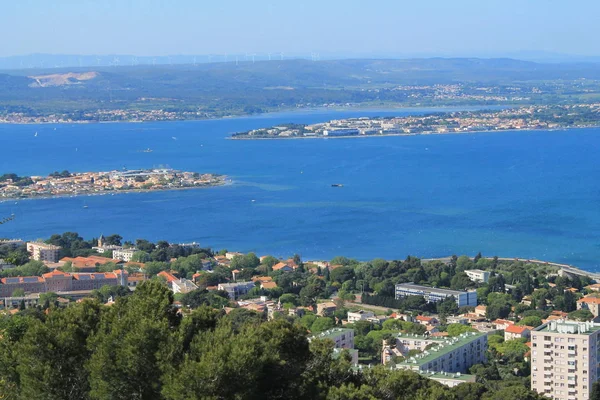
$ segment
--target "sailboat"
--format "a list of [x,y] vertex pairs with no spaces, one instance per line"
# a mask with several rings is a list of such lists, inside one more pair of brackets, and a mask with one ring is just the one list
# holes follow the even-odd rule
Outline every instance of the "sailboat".
[[34,137],[37,137],[38,136],[38,132],[36,131],[34,135]]

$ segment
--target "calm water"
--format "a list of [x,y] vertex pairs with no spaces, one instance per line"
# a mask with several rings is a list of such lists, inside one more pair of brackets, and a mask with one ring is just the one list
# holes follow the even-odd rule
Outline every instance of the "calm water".
[[[408,254],[428,257],[455,254],[475,254],[528,257],[571,263],[594,271],[598,269],[600,254],[599,128],[564,131],[517,132],[355,139],[252,141],[224,140],[229,133],[286,122],[310,123],[351,116],[396,115],[400,112],[320,112],[297,114],[277,114],[251,118],[193,122],[136,124],[0,126],[0,171],[22,174],[46,174],[55,170],[85,171],[151,167],[165,165],[178,169],[227,174],[235,182],[231,186],[197,190],[21,201],[0,203],[0,215],[15,213],[16,220],[0,227],[0,236],[30,239],[70,230],[89,238],[118,232],[130,240],[143,237],[151,240],[196,241],[206,246],[284,256],[298,252],[306,258],[328,258],[339,254],[366,260],[376,257],[403,258]],[[344,188],[332,188],[331,183],[342,183]],[[153,153],[140,152],[149,147]]]

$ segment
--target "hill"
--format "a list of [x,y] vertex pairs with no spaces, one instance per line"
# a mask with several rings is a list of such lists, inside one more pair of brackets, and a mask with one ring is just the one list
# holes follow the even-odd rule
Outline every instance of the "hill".
[[475,105],[550,102],[576,102],[600,99],[600,68],[595,63],[545,64],[510,59],[444,58],[397,60],[328,60],[324,61],[290,60],[209,63],[193,65],[176,65],[68,68],[12,70],[0,75],[0,116],[18,112],[31,116],[63,114],[75,119],[94,120],[97,110],[127,110],[132,111],[163,110],[175,113],[186,119],[194,115],[201,118],[331,104],[374,105],[391,104],[408,106],[415,105]]

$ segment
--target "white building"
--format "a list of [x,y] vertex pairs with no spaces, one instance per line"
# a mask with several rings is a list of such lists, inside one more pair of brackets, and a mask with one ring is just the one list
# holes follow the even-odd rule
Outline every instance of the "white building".
[[452,296],[454,297],[458,307],[467,306],[477,306],[477,295],[476,291],[461,291],[446,289],[435,288],[417,285],[413,283],[406,283],[402,284],[397,284],[395,288],[396,299],[412,295],[423,296],[427,302],[438,302]]
[[103,254],[109,251],[122,250],[123,248],[122,246],[112,245],[103,245],[101,246],[96,246],[92,247],[92,250],[95,250],[97,253],[102,254]]
[[598,365],[600,344],[600,325],[592,322],[579,322],[564,320],[555,320],[534,329],[531,333],[532,352],[531,357],[531,389],[550,398],[558,400],[584,400],[589,398],[593,383],[597,381],[599,377]]
[[0,246],[8,246],[13,250],[20,246],[24,245],[25,243],[23,240],[19,239],[4,239],[0,240]]
[[34,260],[46,262],[54,263],[58,262],[59,258],[59,253],[62,247],[40,242],[28,242],[26,246],[28,251],[31,255]]
[[334,348],[349,349],[354,349],[354,330],[345,328],[333,328],[328,330],[321,333],[316,334],[310,337],[309,340],[318,339],[328,339],[334,342]]
[[191,281],[183,278],[170,282],[170,287],[174,294],[179,293],[180,293],[184,294],[192,291],[198,289],[198,286],[196,285]]
[[127,262],[131,261],[132,258],[135,252],[139,251],[138,250],[134,248],[130,248],[128,249],[119,249],[113,250],[112,258]]
[[375,317],[374,313],[369,311],[359,310],[360,311],[352,312],[348,312],[348,316],[347,317],[348,323],[352,323],[363,320],[368,320],[369,318],[373,318]]
[[[396,348],[404,355],[414,348],[423,352],[396,364],[396,369],[408,369],[416,372],[425,371],[447,373],[465,373],[471,366],[485,362],[487,346],[487,333],[466,332],[456,337],[431,338],[426,336],[404,334],[396,336]],[[381,362],[385,363],[391,361],[391,356],[386,353],[388,346],[384,345]],[[427,349],[430,344],[436,345]]]
[[477,269],[472,269],[474,270],[466,270],[464,271],[472,281],[476,282],[480,282],[487,283],[489,279],[490,275],[490,272]]

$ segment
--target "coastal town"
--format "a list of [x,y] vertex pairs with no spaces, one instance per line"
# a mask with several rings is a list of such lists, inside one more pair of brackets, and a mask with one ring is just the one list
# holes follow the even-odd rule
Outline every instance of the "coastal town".
[[428,134],[451,134],[491,131],[554,129],[597,126],[600,121],[600,103],[574,105],[530,106],[504,109],[495,111],[466,111],[435,113],[417,116],[374,118],[367,117],[333,120],[327,122],[308,125],[300,124],[284,124],[268,128],[262,128],[233,134],[232,139],[269,139],[359,137]]
[[[195,243],[150,242],[141,238],[131,243],[116,234],[86,241],[71,231],[48,239],[25,242],[19,239],[0,240],[0,314],[12,315],[40,308],[48,310],[69,307],[91,297],[112,308],[119,297],[135,295],[136,290],[151,282],[162,285],[174,295],[174,306],[181,317],[191,319],[195,308],[207,305],[226,315],[253,315],[266,321],[287,320],[307,330],[309,342],[324,340],[332,345],[334,357],[346,356],[355,372],[380,365],[392,370],[407,370],[451,388],[489,378],[485,369],[492,365],[515,382],[522,382],[540,394],[555,393],[560,398],[588,398],[596,375],[595,352],[600,340],[600,286],[582,270],[541,261],[477,256],[422,260],[409,256],[403,261],[374,260],[366,263],[340,256],[329,260],[304,260],[298,255],[284,258],[223,250],[216,253]],[[548,363],[549,357],[570,364]],[[566,345],[552,347],[547,343],[562,343]],[[569,368],[568,378],[560,368]],[[548,382],[565,383],[555,387]],[[23,274],[35,269],[37,274]]]
[[72,173],[68,171],[55,172],[47,176],[39,176],[21,177],[15,174],[5,174],[0,176],[0,199],[15,199],[22,198],[68,196],[108,194],[116,192],[169,190],[215,186],[225,184],[225,176],[213,174],[202,174],[195,172],[178,171],[173,169],[162,168],[160,169],[119,170],[103,172],[92,172]]

